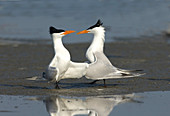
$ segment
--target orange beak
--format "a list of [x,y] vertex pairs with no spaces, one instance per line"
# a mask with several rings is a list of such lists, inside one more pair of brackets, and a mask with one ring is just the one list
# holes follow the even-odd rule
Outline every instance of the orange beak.
[[75,31],[70,30],[66,30],[63,34],[64,35],[71,34],[69,33],[74,33]]
[[85,30],[79,32],[76,34],[82,34],[90,32],[91,31]]

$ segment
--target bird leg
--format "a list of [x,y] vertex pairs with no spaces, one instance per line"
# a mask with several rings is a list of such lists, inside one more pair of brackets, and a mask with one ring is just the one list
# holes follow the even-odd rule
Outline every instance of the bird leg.
[[103,79],[104,83],[104,87],[106,88],[107,87],[105,81],[105,79]]
[[55,88],[56,89],[60,89],[60,88],[57,81],[56,81],[55,85],[56,83]]
[[42,75],[43,78],[45,78],[45,74],[47,73],[43,72]]
[[94,84],[98,81],[100,80],[95,80],[89,83],[90,84]]

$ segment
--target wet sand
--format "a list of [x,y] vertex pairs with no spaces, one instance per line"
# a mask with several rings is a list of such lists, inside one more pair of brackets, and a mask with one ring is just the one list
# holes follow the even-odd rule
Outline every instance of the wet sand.
[[[111,79],[106,81],[107,87],[103,87],[103,83],[104,82],[100,81],[93,85],[87,84],[93,80],[88,80],[84,78],[78,79],[71,79],[61,80],[60,85],[61,89],[55,89],[53,83],[49,83],[46,81],[33,81],[27,80],[27,76],[28,77],[40,76],[47,66],[51,60],[53,56],[53,46],[50,44],[10,44],[0,45],[0,95],[30,95],[28,96],[36,95],[58,95],[81,96],[109,95],[120,94],[125,94],[137,92],[152,91],[170,91],[170,46],[167,42],[161,41],[137,41],[133,42],[119,41],[120,42],[106,43],[105,46],[105,52],[106,54],[114,65],[120,68],[129,69],[143,69],[146,75],[140,77],[124,79]],[[83,43],[81,44],[67,44],[65,45],[68,50],[71,51],[72,59],[74,61],[86,61],[85,52],[89,45],[89,43]]]

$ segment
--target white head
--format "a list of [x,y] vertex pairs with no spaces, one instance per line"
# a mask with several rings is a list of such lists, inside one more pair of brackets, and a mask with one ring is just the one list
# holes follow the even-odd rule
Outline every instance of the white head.
[[71,30],[66,30],[66,31],[62,29],[57,29],[51,26],[49,29],[49,33],[52,34],[50,35],[56,38],[61,38],[66,35],[71,33],[76,32]]
[[77,34],[91,33],[96,34],[100,33],[104,33],[105,31],[103,26],[101,25],[103,24],[99,19],[96,24],[90,27],[89,28],[78,33]]

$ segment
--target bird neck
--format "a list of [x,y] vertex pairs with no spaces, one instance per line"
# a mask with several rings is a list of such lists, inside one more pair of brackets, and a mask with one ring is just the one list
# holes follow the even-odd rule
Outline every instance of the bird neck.
[[55,54],[50,64],[49,65],[49,66],[54,67],[57,65],[57,54],[60,53],[58,54],[63,53],[65,53],[67,51],[62,42],[62,37],[60,36],[55,35],[51,35],[51,36],[53,40],[54,50]]
[[62,37],[60,36],[52,35],[53,42],[55,54],[56,53],[59,51],[62,51],[64,48],[65,50],[65,48],[62,41]]
[[94,51],[103,52],[103,50],[105,39],[105,33],[104,29],[102,29],[98,30],[95,34],[94,32],[94,36],[91,46],[90,44],[90,48]]

